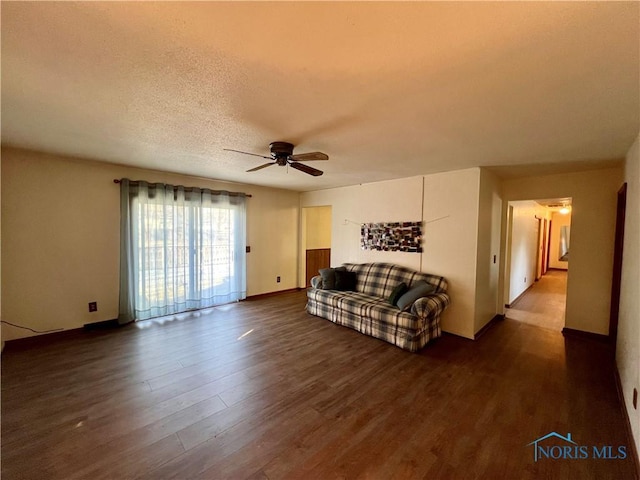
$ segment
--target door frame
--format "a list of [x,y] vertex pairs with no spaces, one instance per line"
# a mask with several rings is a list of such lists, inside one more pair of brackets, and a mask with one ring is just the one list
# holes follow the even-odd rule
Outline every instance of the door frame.
[[[330,208],[331,212],[331,219],[328,226],[331,232],[333,229],[333,205],[309,205],[307,206],[301,206],[299,210],[299,221],[298,244],[298,260],[297,264],[298,270],[297,283],[298,288],[305,288],[307,274],[306,270],[306,255],[309,245],[307,239],[308,216],[309,212],[318,209]],[[331,243],[333,243],[333,234],[331,234]],[[331,248],[331,244],[325,247]],[[316,247],[310,248],[315,250]]]
[[614,247],[613,270],[611,294],[609,335],[609,339],[613,346],[614,352],[616,347],[619,313],[623,254],[626,207],[627,185],[625,181],[617,193],[616,220]]
[[544,248],[543,227],[543,217],[534,216],[537,222],[537,227],[536,232],[537,236],[536,241],[536,256],[534,277],[534,281],[538,281],[542,277],[543,273]]

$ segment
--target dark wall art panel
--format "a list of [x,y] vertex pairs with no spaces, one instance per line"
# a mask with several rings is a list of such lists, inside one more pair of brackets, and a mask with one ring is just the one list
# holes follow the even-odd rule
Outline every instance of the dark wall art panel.
[[418,253],[422,253],[422,222],[385,222],[383,223],[367,223],[361,224],[361,247],[363,250],[396,251]]

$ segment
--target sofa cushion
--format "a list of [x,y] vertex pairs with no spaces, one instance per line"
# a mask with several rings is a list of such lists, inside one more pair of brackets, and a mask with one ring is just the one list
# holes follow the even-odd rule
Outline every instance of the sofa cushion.
[[405,293],[407,292],[408,288],[406,284],[407,283],[402,282],[401,283],[397,285],[395,289],[392,292],[389,298],[389,302],[392,306],[396,306],[399,298]]
[[343,271],[347,271],[345,267],[338,267],[336,268],[328,268],[320,269],[319,273],[322,279],[322,284],[321,288],[327,290],[332,290],[336,289],[335,283],[336,283],[335,270]]
[[335,289],[341,291],[355,291],[356,285],[356,273],[344,270],[340,270],[336,269],[335,274]]
[[348,271],[353,271],[357,273],[356,291],[385,299],[389,298],[393,290],[399,283],[404,282],[410,287],[418,281],[422,280],[434,286],[437,293],[447,291],[447,283],[444,277],[421,272],[417,272],[408,268],[394,264],[382,263],[377,263],[355,264],[345,263],[344,265]]
[[423,329],[424,321],[409,312],[402,312],[396,307],[390,305],[387,300],[374,297],[358,292],[347,291],[343,292],[335,290],[330,291],[324,290],[309,290],[308,295],[309,299],[313,304],[317,315],[328,319],[335,323],[352,327],[356,324],[363,325],[373,321],[379,324],[383,324],[389,326],[383,328],[397,328],[407,331],[414,331]]
[[397,302],[397,305],[400,310],[405,311],[409,310],[413,304],[417,299],[425,296],[429,294],[434,293],[435,287],[423,281],[420,281],[415,283],[410,290],[409,290],[400,297]]
[[[378,263],[368,264],[344,264],[347,270],[356,274],[356,291],[327,290],[316,288],[307,289],[307,304],[306,309],[310,314],[325,318],[336,324],[346,326],[364,334],[373,336],[415,353],[429,341],[441,335],[440,315],[449,303],[446,279],[440,276],[421,272],[416,272],[397,265]],[[401,282],[414,288],[420,283],[420,292],[428,284],[434,289],[434,293],[419,297],[415,302],[407,302],[409,307],[404,311],[390,304],[389,297]],[[366,293],[365,290],[381,292],[376,294]]]
[[322,289],[331,290],[335,288],[335,270],[332,268],[326,268],[318,270],[322,280],[321,287]]

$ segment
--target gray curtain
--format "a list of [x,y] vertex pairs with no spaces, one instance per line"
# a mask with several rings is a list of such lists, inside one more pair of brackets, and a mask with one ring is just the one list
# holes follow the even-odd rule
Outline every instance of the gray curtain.
[[135,294],[132,290],[134,283],[134,277],[133,244],[132,240],[131,215],[130,180],[121,178],[120,187],[120,276],[119,307],[118,323],[122,325],[131,322],[135,320],[135,310],[133,301]]
[[246,194],[143,182],[132,182],[125,178],[121,182],[121,231],[119,324],[218,305],[246,298]]

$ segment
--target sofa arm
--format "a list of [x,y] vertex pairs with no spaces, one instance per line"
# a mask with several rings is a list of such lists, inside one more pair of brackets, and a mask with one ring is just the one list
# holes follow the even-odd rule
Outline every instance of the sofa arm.
[[315,289],[322,289],[322,277],[319,275],[312,277],[311,282],[311,287]]
[[437,293],[422,297],[415,301],[411,309],[411,313],[422,319],[435,318],[439,316],[450,303],[450,297],[445,293]]

